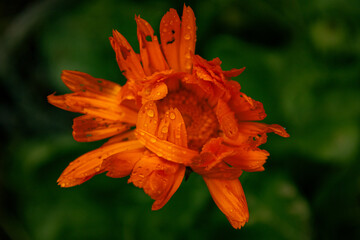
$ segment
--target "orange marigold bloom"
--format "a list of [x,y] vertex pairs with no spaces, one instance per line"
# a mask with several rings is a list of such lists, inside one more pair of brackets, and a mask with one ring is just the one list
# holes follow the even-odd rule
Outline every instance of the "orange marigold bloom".
[[184,178],[186,169],[201,174],[216,204],[226,216],[234,228],[241,228],[248,220],[249,216],[245,196],[239,178],[243,171],[261,171],[269,153],[258,148],[267,140],[267,133],[272,132],[284,137],[289,136],[281,126],[275,124],[269,125],[253,121],[263,120],[266,116],[262,104],[240,92],[240,84],[230,79],[244,72],[244,68],[225,71],[220,68],[221,61],[217,58],[208,61],[195,54],[196,30],[194,13],[190,7],[184,6],[181,20],[176,11],[171,8],[163,17],[160,24],[160,42],[149,23],[136,15],[137,33],[141,54],[136,54],[125,38],[115,30],[110,38],[110,42],[115,52],[118,64],[127,81],[124,86],[102,79],[95,78],[85,73],[74,71],[63,71],[61,78],[73,93],[57,96],[53,94],[47,97],[50,103],[65,110],[85,114],[74,119],[73,130],[74,139],[81,142],[93,141],[110,138],[103,146],[81,156],[69,164],[58,179],[60,187],[70,187],[83,183],[98,174],[105,172],[108,177],[119,178],[130,175],[129,182],[144,190],[155,201],[152,206],[153,211],[162,208],[177,190]]

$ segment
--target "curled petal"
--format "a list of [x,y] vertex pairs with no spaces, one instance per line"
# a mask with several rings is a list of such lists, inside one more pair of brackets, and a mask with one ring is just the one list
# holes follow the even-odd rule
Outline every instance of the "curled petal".
[[238,124],[239,133],[236,138],[231,139],[224,137],[225,142],[232,145],[239,146],[245,144],[249,145],[253,147],[257,147],[263,144],[267,141],[267,137],[266,134],[269,133],[273,132],[283,137],[289,137],[290,135],[286,132],[284,128],[277,124],[269,124],[253,122],[242,122]]
[[262,103],[254,100],[243,93],[235,92],[237,93],[232,93],[232,97],[229,101],[229,107],[234,111],[236,116],[238,120],[243,121],[256,121],[263,120],[266,116]]
[[232,156],[236,153],[236,149],[226,146],[222,142],[222,138],[215,138],[217,139],[212,139],[207,143],[205,144],[199,157],[194,158],[191,164],[193,171],[203,176],[210,178],[233,179],[237,179],[242,173],[242,169],[238,167],[230,165],[223,160]]
[[71,187],[80,184],[89,179],[93,176],[100,173],[104,171],[102,167],[103,160],[111,156],[120,152],[124,152],[132,150],[137,149],[143,148],[143,145],[137,141],[129,141],[125,142],[116,143],[104,146],[97,149],[87,153],[81,156],[69,164],[69,166],[65,169],[61,175],[58,180],[58,184],[62,187]]
[[257,148],[237,148],[235,152],[232,156],[225,157],[223,160],[225,163],[233,167],[239,168],[245,171],[252,172],[258,171],[262,171],[264,170],[263,165],[264,165],[269,154],[266,150],[262,150]]
[[151,210],[157,210],[163,207],[171,197],[176,191],[181,183],[184,176],[185,171],[185,167],[162,159],[157,156],[153,154],[148,155],[143,155],[141,159],[136,163],[130,177],[128,181],[129,183],[132,182],[136,186],[144,189],[145,193],[155,200]]
[[146,88],[143,88],[141,95],[145,101],[154,100],[159,100],[165,97],[168,93],[168,89],[166,84],[164,83],[159,83],[155,85],[150,87],[150,86]]
[[239,229],[248,221],[249,217],[248,209],[246,200],[245,195],[240,182],[238,179],[230,180],[220,179],[216,179],[204,177],[204,180],[211,194],[214,201],[218,207],[225,215],[231,224],[235,229]]

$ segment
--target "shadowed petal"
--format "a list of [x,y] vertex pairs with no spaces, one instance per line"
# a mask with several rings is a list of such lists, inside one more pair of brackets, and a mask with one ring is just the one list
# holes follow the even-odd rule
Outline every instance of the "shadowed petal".
[[163,207],[168,201],[171,197],[176,191],[180,185],[185,173],[185,167],[178,164],[166,161],[153,154],[147,155],[145,154],[135,165],[128,182],[132,182],[136,186],[143,189],[151,198],[155,200],[151,210],[157,210]]
[[68,111],[77,112],[89,115],[114,121],[121,121],[134,124],[136,123],[137,116],[136,112],[124,106],[119,105],[119,102],[115,99],[89,92],[78,92],[74,93],[57,96],[53,94],[48,96],[48,102],[60,108]]
[[126,142],[115,143],[109,145],[103,146],[95,150],[89,152],[81,156],[69,164],[69,166],[65,169],[61,175],[58,180],[58,184],[62,187],[71,187],[79,184],[87,180],[93,176],[102,172],[103,172],[102,166],[103,160],[111,156],[120,152],[124,152],[136,149],[144,148],[142,147],[144,146],[137,141],[128,141]]
[[249,216],[247,204],[243,190],[240,181],[237,179],[232,180],[216,179],[204,177],[204,179],[215,203],[228,219],[232,226],[237,229],[241,228],[248,220]]
[[95,141],[107,138],[121,133],[129,129],[130,129],[130,125],[119,121],[113,121],[102,118],[86,115],[74,118],[73,129],[73,136],[76,141],[82,142],[86,142]]
[[103,171],[107,171],[106,175],[109,177],[116,178],[121,178],[130,175],[133,169],[135,164],[139,161],[143,154],[144,154],[145,148],[141,148],[131,151],[121,152],[113,155],[108,158],[104,160],[102,165]]
[[116,97],[120,90],[121,86],[113,82],[99,78],[95,78],[88,74],[76,71],[64,70],[61,75],[61,78],[65,84],[71,91],[76,92],[85,92],[89,91],[101,95],[105,95],[109,97]]

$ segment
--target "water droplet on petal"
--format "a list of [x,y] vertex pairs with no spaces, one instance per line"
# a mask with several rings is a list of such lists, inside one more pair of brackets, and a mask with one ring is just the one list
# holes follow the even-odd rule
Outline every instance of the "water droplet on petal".
[[95,169],[96,172],[100,171],[100,168],[98,167],[96,168]]
[[174,120],[176,117],[174,113],[172,112],[171,111],[169,118],[170,116],[170,119]]
[[147,111],[147,115],[150,117],[154,117],[154,111],[151,109]]
[[188,34],[187,33],[184,37],[185,40],[190,40],[191,38],[192,37]]
[[155,143],[156,141],[156,139],[155,138],[151,138],[150,141],[150,142]]
[[189,51],[188,53],[185,54],[185,58],[187,59],[191,59],[191,55]]
[[168,132],[168,128],[167,127],[163,127],[161,131],[163,133],[167,133]]

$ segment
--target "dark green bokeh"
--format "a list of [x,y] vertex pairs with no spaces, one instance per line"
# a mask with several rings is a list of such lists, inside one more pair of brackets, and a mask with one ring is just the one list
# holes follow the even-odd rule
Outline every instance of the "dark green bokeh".
[[80,155],[101,145],[101,143],[76,143],[71,136],[72,118],[78,115],[57,109],[47,103],[46,96],[53,92],[66,93],[66,88],[59,78],[62,69],[78,70],[123,84],[125,79],[120,73],[108,39],[113,28],[119,30],[137,50],[135,14],[139,14],[158,30],[161,17],[171,7],[182,12],[182,3],[175,1],[134,1],[98,0],[84,1],[50,0],[45,1],[6,1],[0,3],[0,86],[2,91],[0,109],[1,156],[0,171],[0,239],[201,239],[360,239],[360,179],[359,175],[360,117],[360,2],[355,0],[310,1],[263,0],[251,1],[219,0],[189,2],[197,17],[198,37],[196,52],[209,60],[217,56],[222,60],[224,69],[246,67],[246,71],[237,78],[246,94],[262,102],[268,115],[264,122],[281,124],[286,127],[292,138],[287,139],[271,134],[263,148],[271,153],[265,172],[243,174],[240,178],[249,204],[250,220],[241,230],[234,230],[213,202],[201,177],[193,174],[182,185],[165,207],[157,212],[151,212],[152,200],[141,190],[127,183],[127,179],[113,179],[100,175],[85,184],[69,189],[62,189],[56,185],[56,179],[68,163]]

